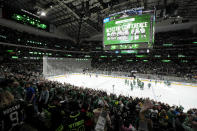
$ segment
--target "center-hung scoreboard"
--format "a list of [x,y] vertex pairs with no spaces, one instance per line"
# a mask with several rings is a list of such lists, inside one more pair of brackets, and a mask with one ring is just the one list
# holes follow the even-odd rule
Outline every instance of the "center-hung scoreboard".
[[136,9],[127,10],[112,14],[108,17],[103,20],[103,42],[104,50],[114,50],[143,49],[151,49],[153,46],[154,40],[154,36],[155,16],[155,10],[153,10],[143,11],[143,8],[134,8]]

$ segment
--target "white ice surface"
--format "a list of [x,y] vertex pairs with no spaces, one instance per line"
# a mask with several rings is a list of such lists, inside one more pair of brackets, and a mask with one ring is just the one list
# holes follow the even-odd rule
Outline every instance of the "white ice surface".
[[[89,75],[77,74],[71,74],[73,75],[59,76],[47,78],[50,80],[58,81],[62,83],[66,82],[76,86],[86,87],[88,88],[97,89],[105,91],[109,94],[110,93],[114,93],[118,95],[122,95],[129,96],[146,98],[148,97],[157,101],[161,101],[162,102],[167,103],[172,106],[173,105],[177,105],[177,106],[181,105],[184,107],[184,111],[186,111],[191,108],[197,108],[197,85],[190,85],[182,83],[181,84],[173,83],[169,87],[164,84],[163,82],[158,82],[156,85],[153,79],[152,82],[148,81],[150,80],[145,80],[141,79],[144,83],[144,90],[141,90],[135,86],[132,92],[130,86],[131,85],[125,85],[125,78],[117,78],[101,75],[100,74],[97,78],[93,74],[91,78]],[[151,84],[151,88],[148,88],[148,83],[152,83]],[[128,81],[132,82],[133,80],[131,79]],[[114,85],[114,91],[112,86],[112,85]]]

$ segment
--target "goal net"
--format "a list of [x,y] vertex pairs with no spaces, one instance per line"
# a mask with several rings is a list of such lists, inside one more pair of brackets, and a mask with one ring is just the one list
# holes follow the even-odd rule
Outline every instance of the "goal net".
[[82,73],[83,71],[83,70],[87,69],[91,69],[91,59],[87,59],[73,58],[57,58],[44,56],[43,59],[43,76],[46,77],[56,76],[60,75],[64,75],[72,73]]

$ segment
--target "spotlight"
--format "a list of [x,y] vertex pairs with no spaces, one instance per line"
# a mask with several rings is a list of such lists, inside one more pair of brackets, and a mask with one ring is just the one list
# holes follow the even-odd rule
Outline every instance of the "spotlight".
[[46,12],[42,11],[40,15],[42,16],[46,16]]
[[42,12],[39,11],[37,11],[37,15],[38,15]]

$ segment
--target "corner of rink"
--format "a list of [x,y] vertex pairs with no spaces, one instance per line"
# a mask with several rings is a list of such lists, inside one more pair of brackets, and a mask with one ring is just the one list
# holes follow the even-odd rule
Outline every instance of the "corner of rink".
[[[135,86],[131,90],[131,85],[129,84],[125,84],[125,80],[128,80],[128,83],[133,83],[133,78],[129,77],[119,76],[115,76],[100,74],[91,74],[71,73],[73,74],[68,74],[55,76],[46,78],[49,80],[56,81],[63,83],[67,83],[85,88],[89,88],[97,90],[102,90],[107,92],[108,94],[113,93],[119,96],[120,95],[136,97],[145,98],[149,98],[159,102],[167,103],[172,106],[174,105],[179,106],[181,106],[180,105],[184,107],[184,111],[186,111],[191,108],[197,108],[197,94],[196,96],[197,88],[197,84],[190,83],[172,82],[170,81],[171,84],[168,86],[161,80],[154,80],[138,78],[140,81],[144,82],[144,88],[142,91],[139,87]],[[151,87],[148,87],[148,84],[151,84]]]

